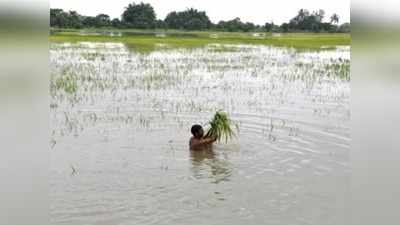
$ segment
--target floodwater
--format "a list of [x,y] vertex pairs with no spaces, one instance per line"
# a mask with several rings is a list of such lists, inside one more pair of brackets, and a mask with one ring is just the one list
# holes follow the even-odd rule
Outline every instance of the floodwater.
[[[293,49],[262,46],[234,45],[230,46],[210,45],[204,48],[186,49],[161,49],[148,53],[134,52],[122,44],[102,43],[79,43],[75,44],[52,44],[50,49],[51,81],[51,151],[50,192],[51,206],[50,213],[53,224],[78,225],[190,225],[263,225],[341,225],[347,223],[348,213],[350,120],[349,99],[350,95],[349,74],[350,47],[314,51],[298,51]],[[226,111],[239,125],[238,137],[230,142],[215,144],[213,151],[189,152],[190,125],[197,123],[206,124],[219,109]]]

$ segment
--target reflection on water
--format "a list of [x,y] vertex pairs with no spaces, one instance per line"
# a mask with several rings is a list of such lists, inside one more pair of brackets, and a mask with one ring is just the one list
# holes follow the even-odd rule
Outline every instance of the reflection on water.
[[[187,224],[206,225],[245,224],[249,225],[272,224],[303,224],[322,225],[345,224],[348,203],[349,153],[350,86],[349,79],[350,51],[349,47],[311,52],[264,46],[230,45],[212,45],[197,49],[166,49],[145,54],[139,53],[122,44],[85,42],[77,44],[52,44],[50,49],[51,81],[50,87],[51,99],[50,112],[51,132],[51,168],[50,191],[52,224],[103,224],[178,225]],[[211,151],[189,152],[188,145],[191,125],[207,123],[218,109],[223,109],[240,125],[239,137],[228,144],[216,143]]]
[[190,153],[191,161],[193,166],[192,168],[193,176],[198,179],[202,179],[202,178],[206,177],[210,178],[212,183],[218,184],[220,182],[225,181],[229,181],[229,177],[231,176],[232,172],[232,166],[228,160],[219,158],[216,154],[213,149],[207,149],[205,150],[198,150],[200,151],[191,150]]

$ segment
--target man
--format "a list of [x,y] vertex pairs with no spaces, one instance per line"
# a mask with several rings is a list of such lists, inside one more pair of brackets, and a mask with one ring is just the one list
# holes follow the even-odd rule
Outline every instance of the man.
[[208,147],[211,147],[212,143],[216,142],[216,138],[208,137],[204,137],[204,131],[201,125],[196,124],[191,127],[191,132],[193,136],[190,138],[189,145],[191,150],[202,150]]

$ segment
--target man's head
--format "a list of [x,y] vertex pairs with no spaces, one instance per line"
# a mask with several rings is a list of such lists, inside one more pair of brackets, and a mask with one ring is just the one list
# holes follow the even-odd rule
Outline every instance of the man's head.
[[195,124],[197,125],[193,125],[191,128],[191,132],[195,138],[199,138],[203,137],[204,133],[203,129],[201,125]]

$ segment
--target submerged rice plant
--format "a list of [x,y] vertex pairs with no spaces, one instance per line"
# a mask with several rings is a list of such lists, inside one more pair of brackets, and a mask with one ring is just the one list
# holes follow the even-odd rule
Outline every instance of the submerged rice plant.
[[225,142],[229,142],[227,141],[232,138],[235,134],[232,128],[232,126],[236,126],[236,128],[238,128],[236,123],[235,125],[228,117],[227,113],[221,111],[217,111],[214,116],[212,120],[209,123],[210,127],[207,133],[206,132],[206,137],[211,137],[216,138],[219,142],[221,139],[225,139]]
[[[51,69],[51,81],[50,85],[53,122],[58,134],[62,132],[69,134],[80,129],[71,129],[62,116],[66,112],[74,123],[87,127],[108,122],[107,126],[118,127],[117,121],[126,125],[127,121],[139,127],[144,126],[138,116],[142,113],[151,120],[149,126],[163,126],[167,127],[176,122],[178,128],[191,125],[174,119],[188,113],[194,116],[203,115],[204,112],[212,112],[212,116],[219,109],[244,115],[267,115],[281,117],[281,110],[301,108],[301,112],[312,112],[324,107],[331,113],[344,108],[340,105],[347,104],[349,87],[348,82],[350,59],[350,48],[341,48],[331,50],[300,52],[294,49],[247,45],[211,45],[205,48],[193,49],[172,49],[156,51],[148,54],[139,53],[122,44],[108,43],[78,43],[74,44],[52,44],[50,51]],[[210,132],[222,141],[231,138],[229,126],[227,136],[223,135],[223,128],[213,128]],[[231,48],[235,51],[209,51],[213,48]],[[152,111],[158,115],[146,115],[147,110]],[[160,112],[165,112],[165,118],[158,117]],[[246,130],[248,125],[244,124],[241,129]],[[92,119],[92,114],[96,114],[96,119]],[[118,107],[118,111],[110,110]],[[206,126],[206,133],[210,126]],[[88,60],[89,56],[95,59]]]
[[78,87],[77,76],[73,74],[65,72],[64,72],[58,77],[52,77],[52,81],[51,85],[57,89],[55,90],[64,90],[66,93],[71,94],[75,93],[77,91]]

